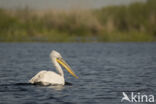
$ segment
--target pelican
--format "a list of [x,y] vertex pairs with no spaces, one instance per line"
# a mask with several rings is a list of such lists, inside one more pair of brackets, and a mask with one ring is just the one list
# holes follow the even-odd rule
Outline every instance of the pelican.
[[63,59],[61,55],[61,54],[54,50],[50,53],[50,56],[51,60],[55,67],[58,73],[52,72],[54,71],[49,71],[43,70],[38,73],[31,79],[28,81],[32,84],[38,84],[38,83],[42,85],[63,85],[65,84],[64,73],[60,65],[61,65],[72,75],[76,78],[78,78],[74,72],[73,72],[71,68]]

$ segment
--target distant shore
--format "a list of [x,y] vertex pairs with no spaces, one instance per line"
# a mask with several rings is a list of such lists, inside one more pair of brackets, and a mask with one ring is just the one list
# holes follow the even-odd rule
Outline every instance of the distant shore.
[[155,7],[156,1],[154,0],[149,0],[145,3],[134,3],[127,6],[112,6],[99,9],[85,10],[80,10],[62,11],[52,10],[41,12],[35,11],[28,8],[23,9],[13,10],[0,9],[0,42],[152,42],[156,41],[156,5]]

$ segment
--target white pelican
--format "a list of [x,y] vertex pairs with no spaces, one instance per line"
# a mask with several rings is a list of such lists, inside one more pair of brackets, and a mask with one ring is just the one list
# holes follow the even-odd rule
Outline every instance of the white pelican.
[[30,80],[28,81],[32,84],[39,84],[37,83],[44,85],[50,85],[48,84],[53,85],[63,85],[65,84],[64,73],[60,65],[60,64],[72,75],[76,78],[78,78],[72,70],[70,66],[64,61],[60,53],[59,53],[54,50],[53,50],[50,55],[50,59],[51,57],[52,62],[56,68],[56,71],[57,69],[58,73],[56,73],[52,71],[47,71],[45,70],[41,71],[38,73]]

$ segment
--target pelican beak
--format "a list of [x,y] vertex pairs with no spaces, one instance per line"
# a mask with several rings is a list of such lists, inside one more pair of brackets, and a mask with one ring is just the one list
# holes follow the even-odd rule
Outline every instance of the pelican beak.
[[73,72],[71,68],[63,59],[64,58],[57,58],[56,61],[60,64],[72,75],[76,78],[78,78],[74,72]]

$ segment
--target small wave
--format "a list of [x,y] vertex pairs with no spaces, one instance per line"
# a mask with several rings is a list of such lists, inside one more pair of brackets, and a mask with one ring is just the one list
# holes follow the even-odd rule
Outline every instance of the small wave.
[[[43,86],[39,83],[35,84],[27,83],[16,83],[12,84],[0,84],[0,86],[27,86],[38,85],[39,85]],[[68,86],[72,86],[72,83],[69,82],[65,82],[65,85]]]
[[33,84],[27,83],[16,83],[14,84],[0,84],[0,86],[28,86]]
[[72,83],[68,82],[65,82],[65,85],[70,86],[72,86]]
[[153,89],[151,88],[139,88],[141,89],[137,89],[136,92],[153,92]]

